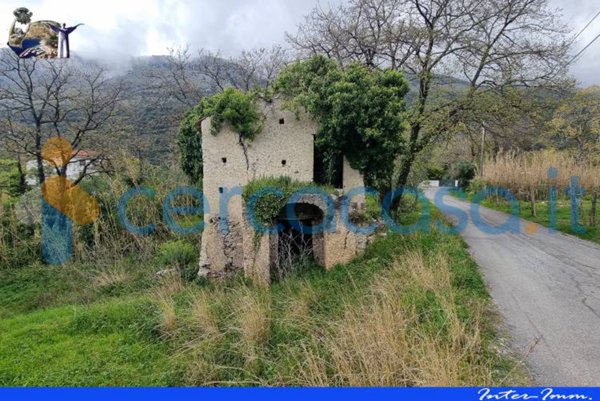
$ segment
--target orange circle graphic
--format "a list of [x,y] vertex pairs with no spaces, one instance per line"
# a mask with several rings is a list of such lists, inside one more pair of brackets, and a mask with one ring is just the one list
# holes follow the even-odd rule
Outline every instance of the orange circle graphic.
[[73,149],[70,143],[65,139],[61,137],[52,137],[45,142],[42,149],[42,158],[57,167],[61,167],[69,163],[73,153]]

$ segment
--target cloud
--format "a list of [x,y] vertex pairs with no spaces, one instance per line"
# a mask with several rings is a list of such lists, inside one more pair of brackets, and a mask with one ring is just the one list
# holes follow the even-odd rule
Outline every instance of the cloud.
[[[225,55],[233,55],[244,49],[255,47],[268,47],[275,43],[283,43],[285,31],[294,31],[296,26],[317,2],[317,0],[106,0],[95,2],[82,2],[78,0],[32,0],[25,5],[34,13],[33,20],[47,19],[58,20],[70,25],[82,22],[86,24],[72,35],[72,53],[86,57],[112,62],[127,60],[132,56],[160,54],[166,54],[169,47],[187,44],[193,49],[206,48],[214,51],[219,50]],[[562,8],[565,19],[578,32],[600,8],[597,0],[549,0],[554,8]],[[573,75],[586,84],[600,84],[600,39],[585,54],[572,68]],[[0,6],[0,32],[12,23],[12,10],[25,4],[21,0],[3,0]],[[582,36],[576,46],[580,50],[600,32],[600,17]],[[343,0],[329,0],[335,4]],[[329,2],[325,0],[321,3],[325,5]]]
[[[32,20],[51,19],[71,25],[81,22],[86,23],[72,37],[71,45],[73,53],[86,57],[109,59],[140,55],[165,54],[170,46],[188,44],[193,48],[208,48],[212,50],[221,50],[225,54],[234,54],[245,48],[270,45],[283,42],[285,30],[292,30],[317,1],[297,0],[250,0],[242,2],[234,0],[105,0],[98,2],[84,2],[73,0],[38,0],[29,2],[27,6],[34,14]],[[0,27],[9,27],[13,19],[12,10],[23,5],[22,0],[8,0],[0,5]]]
[[[600,11],[600,4],[595,0],[552,0],[551,5],[562,10],[564,20],[572,27],[575,34],[585,27],[594,15]],[[571,67],[571,73],[584,85],[600,84],[600,50],[600,39],[589,48],[585,52],[582,57],[575,62]],[[573,55],[577,54],[581,50],[595,38],[600,32],[600,16],[584,32],[578,39],[574,46]]]

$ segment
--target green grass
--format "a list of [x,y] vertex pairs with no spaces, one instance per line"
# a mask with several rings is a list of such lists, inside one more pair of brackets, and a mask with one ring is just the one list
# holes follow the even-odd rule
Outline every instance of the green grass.
[[124,298],[109,302],[95,304],[91,306],[68,306],[30,313],[7,319],[0,320],[0,385],[5,386],[161,386],[179,384],[177,368],[171,361],[168,346],[154,339],[148,313],[152,306],[149,300]]
[[[557,230],[587,240],[600,244],[600,225],[593,227],[588,224],[589,223],[587,214],[591,206],[591,202],[588,198],[583,200],[583,208],[586,212],[586,216],[583,219],[579,216],[579,224],[585,229],[584,233],[575,231],[571,222],[571,205],[570,200],[562,199],[557,200],[556,227]],[[550,226],[549,209],[549,201],[539,201],[536,206],[537,211],[536,216],[532,216],[531,203],[524,201],[519,201],[519,216],[524,219],[548,227]],[[496,210],[511,213],[511,209],[509,203],[503,199],[490,198],[481,202],[481,205]],[[467,199],[472,200],[474,196],[473,194],[468,194]]]
[[[342,324],[350,311],[371,306],[379,282],[390,278],[403,287],[398,302],[402,309],[419,317],[411,330],[432,332],[443,349],[450,340],[448,319],[442,303],[449,300],[455,305],[457,315],[468,333],[482,332],[482,343],[476,352],[460,362],[464,368],[476,367],[478,371],[490,372],[489,383],[474,383],[465,372],[464,383],[484,385],[519,384],[528,383],[523,370],[513,358],[497,351],[497,340],[493,318],[489,311],[489,297],[480,274],[459,236],[432,232],[404,236],[390,234],[375,241],[361,257],[346,265],[340,265],[327,272],[315,266],[309,266],[290,278],[275,283],[268,289],[255,288],[242,278],[223,283],[203,284],[185,283],[182,288],[159,282],[153,274],[159,267],[138,259],[124,260],[119,268],[128,273],[116,276],[115,283],[98,287],[94,267],[80,264],[65,267],[29,266],[17,271],[0,271],[0,386],[97,386],[258,385],[298,385],[307,384],[297,374],[307,367],[306,350],[314,350],[326,360],[332,358],[323,342],[331,335],[332,324]],[[404,257],[418,252],[434,266],[439,257],[447,258],[452,288],[436,293],[404,280],[411,273],[396,266]],[[267,333],[250,341],[247,333],[253,326],[244,320],[252,311],[252,305],[268,309]],[[214,333],[207,335],[207,319],[198,321],[192,305],[199,300],[207,300],[206,308],[214,321]],[[403,215],[402,223],[409,224],[418,218],[417,213]],[[168,326],[166,321],[172,308],[173,322]],[[434,211],[433,218],[442,218]],[[486,311],[481,318],[481,307]]]
[[[0,269],[0,318],[7,317],[56,306],[89,304],[101,300],[138,293],[151,287],[155,282],[155,272],[159,270],[161,265],[152,259],[147,260],[131,257],[123,259],[120,263],[102,267],[88,263],[77,262],[61,266],[51,266],[38,262],[22,267],[12,269],[8,268]],[[121,268],[126,272],[122,281],[100,285],[95,280],[101,271],[115,271]]]

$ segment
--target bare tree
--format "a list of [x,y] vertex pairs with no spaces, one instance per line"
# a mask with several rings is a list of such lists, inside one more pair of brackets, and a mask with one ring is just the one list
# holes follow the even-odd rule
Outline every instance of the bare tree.
[[246,92],[258,87],[267,87],[275,78],[281,69],[290,62],[290,52],[278,44],[269,49],[263,48],[242,51],[240,55],[226,58],[219,52],[215,52],[205,49],[201,49],[196,57],[192,57],[188,47],[169,49],[169,55],[163,58],[166,62],[159,67],[151,65],[144,66],[142,73],[145,79],[144,91],[155,94],[153,101],[158,104],[164,104],[165,100],[172,100],[180,104],[186,110],[196,105],[202,97],[222,91],[229,87],[233,87]]
[[168,56],[159,56],[141,59],[134,63],[127,79],[128,85],[119,108],[119,116],[123,137],[123,150],[139,159],[141,167],[143,158],[163,162],[175,159],[175,134],[184,114],[198,103],[208,92],[208,80],[200,74],[197,61],[186,46],[182,48],[170,48]]
[[255,49],[248,51],[243,51],[239,57],[231,59],[231,63],[236,66],[238,78],[234,85],[239,89],[248,91],[258,87],[267,87],[272,83],[281,69],[290,62],[289,52],[277,44],[270,49],[263,48]]
[[232,86],[233,77],[225,59],[221,56],[220,52],[215,52],[205,49],[201,49],[198,54],[198,71],[207,78],[210,85],[210,93],[223,92],[227,86]]
[[290,52],[277,44],[270,49],[262,48],[244,51],[238,56],[225,59],[220,54],[205,50],[200,50],[198,62],[199,71],[211,84],[212,93],[219,92],[228,87],[233,87],[246,92],[256,88],[264,88],[271,84],[281,69],[290,62]]
[[[124,117],[122,123],[128,133],[125,137],[128,150],[140,157],[151,155],[161,159],[173,157],[177,152],[172,146],[175,142],[174,136],[184,114],[197,104],[205,96],[224,91],[229,86],[245,91],[268,86],[289,60],[289,52],[279,45],[269,49],[256,49],[242,52],[239,56],[226,58],[217,53],[202,49],[194,57],[188,47],[169,49],[169,55],[139,61],[133,66],[132,73],[131,86],[127,89],[125,99],[121,104],[120,115]],[[144,78],[140,81],[134,78],[141,75]],[[129,137],[135,140],[128,141]]]
[[[288,35],[289,42],[304,55],[323,54],[344,65],[350,62],[359,62],[371,68],[390,68],[404,71],[416,87],[416,98],[410,108],[408,151],[402,156],[396,182],[398,186],[406,185],[414,159],[436,136],[449,130],[461,121],[462,114],[472,110],[478,94],[488,91],[501,91],[505,88],[543,86],[558,83],[565,75],[570,44],[567,28],[559,22],[559,15],[549,9],[547,0],[351,0],[348,5],[325,9],[317,7],[308,16],[295,35]],[[441,95],[451,82],[447,77],[453,77],[458,96],[445,96]]]
[[[71,61],[57,60],[22,59],[8,51],[3,51],[0,57],[0,112],[6,126],[4,140],[19,154],[33,156],[37,162],[37,176],[40,183],[44,183],[46,176],[42,155],[42,147],[46,139],[53,136],[65,138],[71,145],[76,156],[83,146],[93,147],[96,152],[96,156],[88,158],[76,183],[91,173],[90,167],[105,159],[102,144],[103,136],[110,135],[105,129],[114,117],[122,89],[120,83],[109,78],[102,67],[89,64],[80,67]],[[56,175],[66,176],[67,165],[59,167],[55,166]]]
[[188,108],[197,104],[201,97],[205,95],[202,85],[203,78],[200,74],[196,61],[192,57],[188,47],[168,49],[169,55],[165,57],[166,65],[161,68],[149,66],[143,69],[142,74],[146,79],[145,84],[145,89],[150,89],[152,92],[160,94],[160,98],[156,99],[159,102],[164,101],[164,97],[174,100]]

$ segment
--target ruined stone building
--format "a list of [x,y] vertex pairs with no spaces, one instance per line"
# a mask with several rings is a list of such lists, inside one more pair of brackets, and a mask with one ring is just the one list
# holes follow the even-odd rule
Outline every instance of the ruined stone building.
[[[289,256],[301,252],[307,252],[319,264],[328,269],[340,263],[346,263],[365,249],[368,240],[366,236],[353,233],[340,220],[340,205],[341,195],[350,189],[364,186],[361,174],[352,168],[344,157],[342,171],[335,185],[339,194],[332,196],[335,206],[335,232],[325,232],[312,235],[295,234],[281,211],[281,222],[286,228],[281,233],[257,235],[248,222],[243,198],[239,194],[229,197],[227,218],[219,214],[221,198],[228,197],[232,188],[245,186],[249,181],[262,177],[275,177],[286,176],[302,182],[316,182],[319,163],[314,144],[314,138],[318,130],[318,124],[305,113],[296,113],[282,109],[282,102],[276,99],[271,102],[261,102],[258,107],[265,117],[263,130],[251,141],[244,140],[226,124],[217,135],[211,134],[211,120],[206,118],[201,123],[203,170],[203,192],[205,196],[205,229],[203,233],[201,249],[200,274],[217,276],[240,269],[257,283],[268,284],[271,280],[274,269],[281,268],[285,253]],[[325,200],[320,196],[303,195],[294,205],[297,216],[306,225],[318,224],[324,217],[327,209]],[[350,201],[353,208],[364,208],[364,197],[358,196]]]

